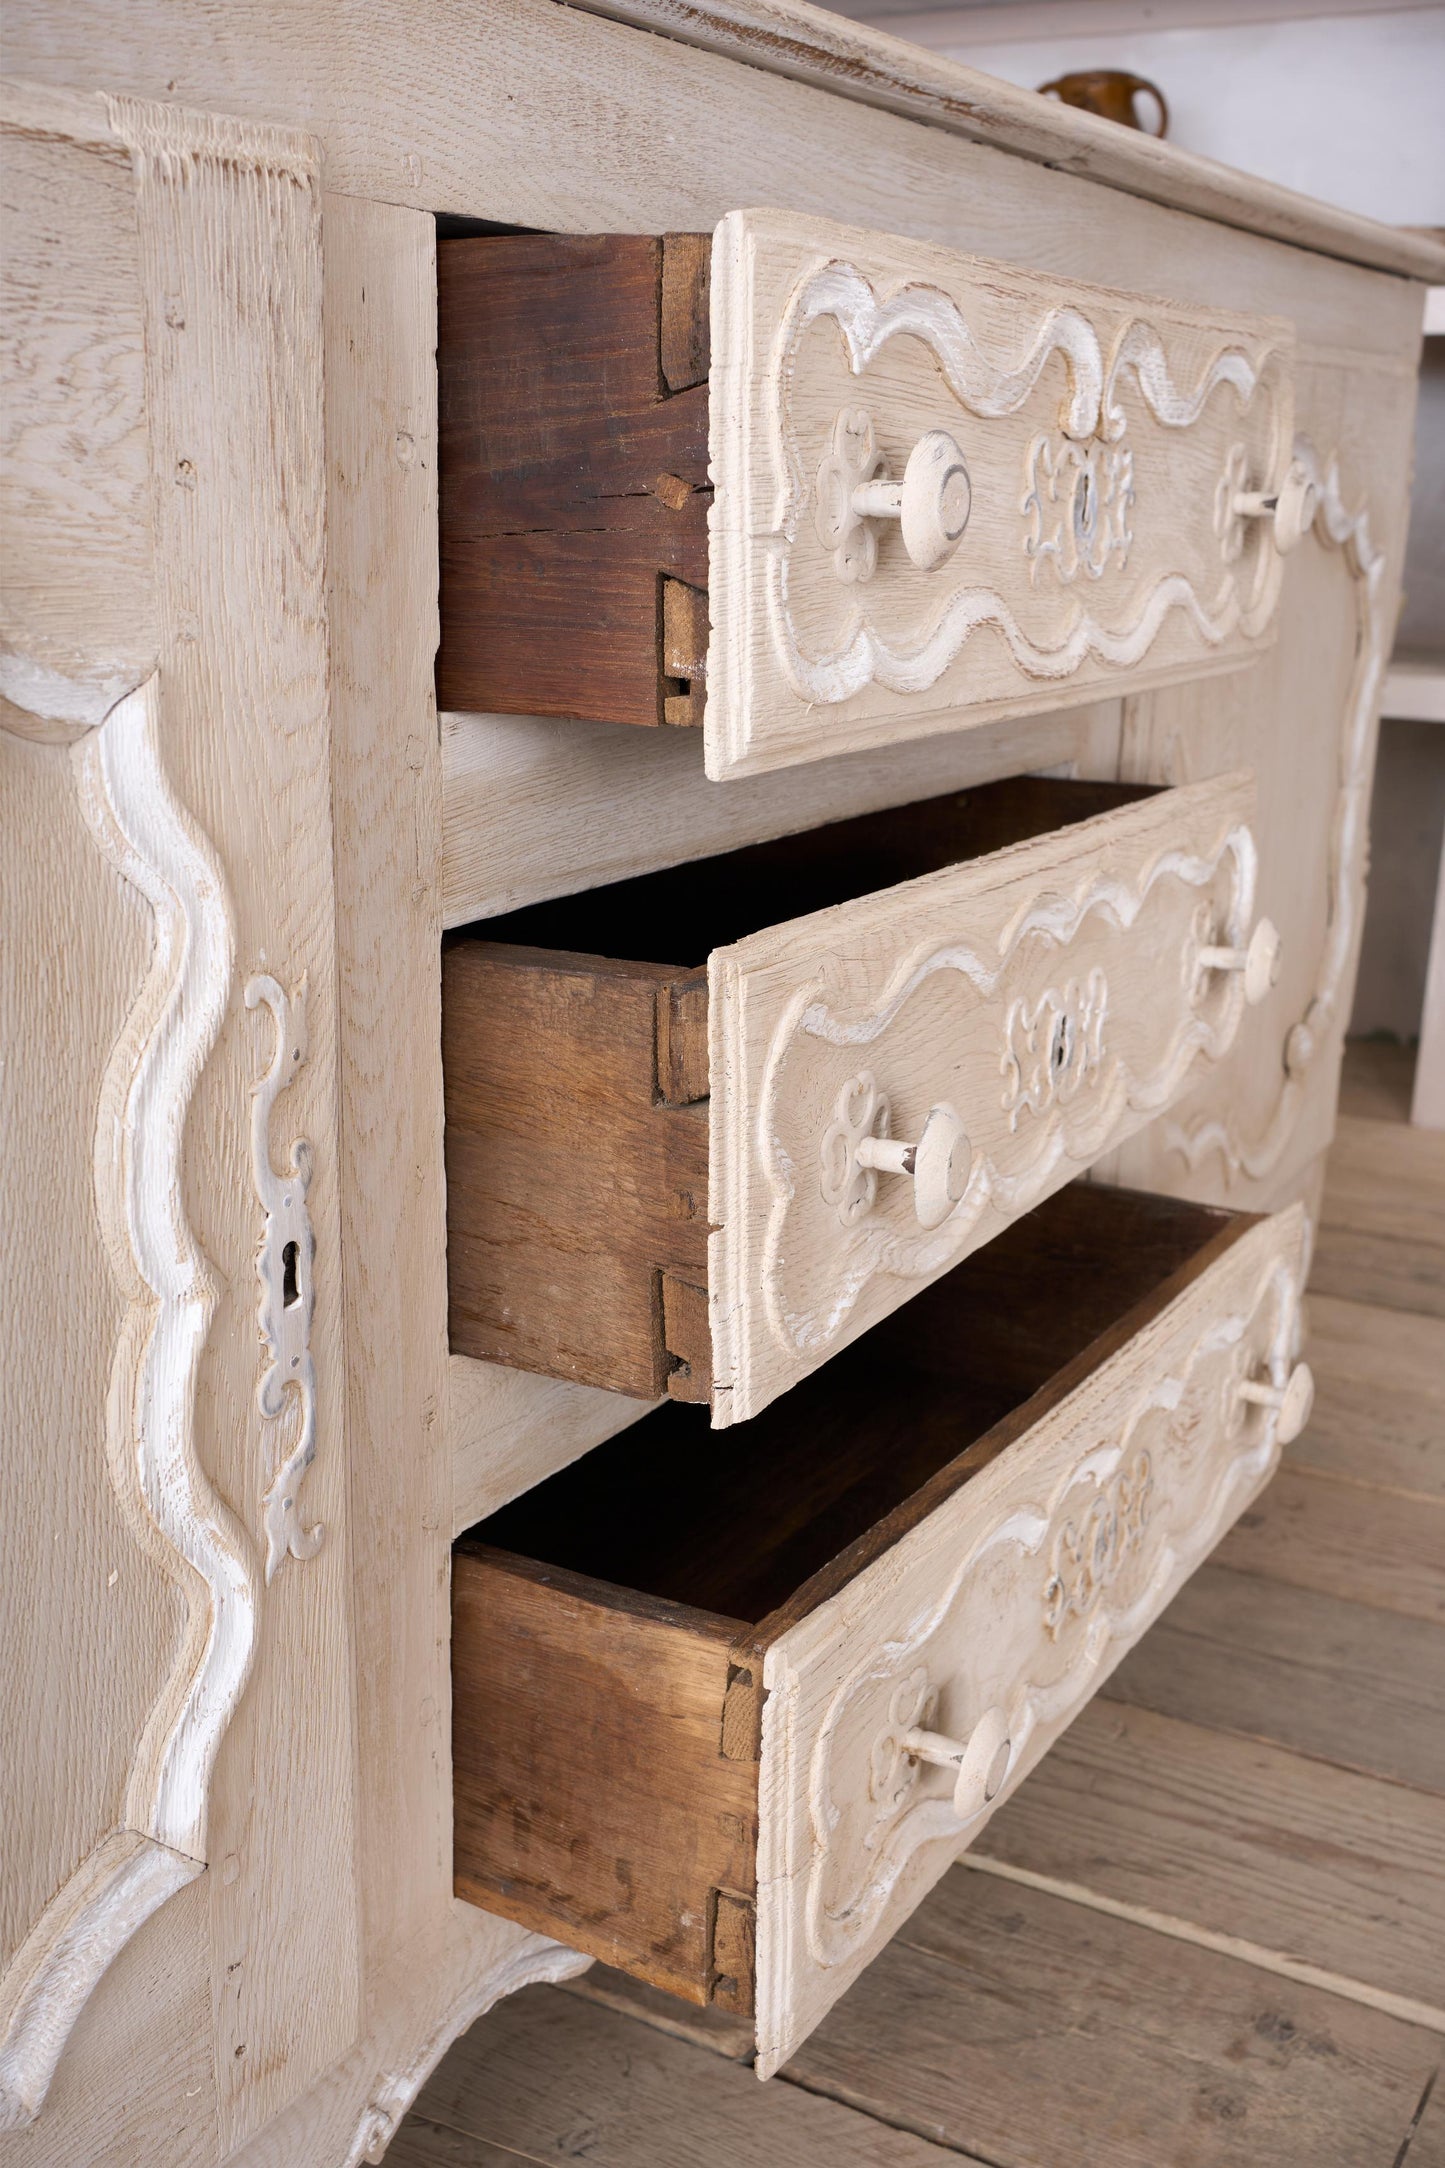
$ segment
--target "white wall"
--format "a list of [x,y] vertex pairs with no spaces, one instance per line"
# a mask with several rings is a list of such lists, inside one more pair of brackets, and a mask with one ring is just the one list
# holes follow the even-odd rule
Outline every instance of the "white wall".
[[981,43],[966,14],[951,28],[949,10],[878,19],[879,26],[1030,89],[1068,71],[1096,67],[1124,68],[1156,81],[1171,105],[1171,139],[1192,150],[1390,223],[1445,226],[1445,5],[1351,16],[1131,30],[1103,29],[1075,35]]

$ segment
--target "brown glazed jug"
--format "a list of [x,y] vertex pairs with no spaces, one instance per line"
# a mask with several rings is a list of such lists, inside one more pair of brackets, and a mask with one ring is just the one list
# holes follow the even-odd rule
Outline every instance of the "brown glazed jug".
[[1063,102],[1095,113],[1129,127],[1143,129],[1135,101],[1141,92],[1154,100],[1158,109],[1158,126],[1146,131],[1163,138],[1168,128],[1168,108],[1163,95],[1152,82],[1125,71],[1102,69],[1066,74],[1039,87],[1041,95],[1055,95]]

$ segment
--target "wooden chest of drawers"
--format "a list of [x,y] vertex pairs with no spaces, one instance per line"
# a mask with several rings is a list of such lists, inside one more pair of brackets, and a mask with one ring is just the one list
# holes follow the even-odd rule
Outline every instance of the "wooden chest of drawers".
[[[1291,1401],[1287,1313],[1328,1137],[1359,938],[1376,705],[1399,593],[1422,284],[1445,280],[1441,248],[1186,157],[782,0],[678,9],[668,0],[235,8],[11,0],[0,101],[6,318],[0,756],[6,1199],[17,1241],[0,1320],[4,1429],[0,2123],[36,2168],[353,2168],[378,2158],[442,2049],[500,1996],[611,1951],[696,1996],[755,2004],[762,2068],[784,2055],[958,1845],[1011,1786],[1267,1468]],[[688,940],[605,944],[581,901],[571,975],[532,936],[552,1030],[632,1003],[627,1077],[597,1054],[590,1110],[512,1039],[497,984],[467,1006],[457,981],[513,911],[866,815],[938,800],[1038,772],[1104,792],[1087,821],[1060,810]],[[559,1554],[542,1479],[573,1454],[583,1489],[623,1463],[587,1457],[630,1420],[681,1580],[662,1582],[637,1552]],[[664,1214],[639,1298],[556,1202],[604,1168],[613,1226],[660,1224],[622,1134],[686,1140],[687,1213]],[[635,1805],[616,1693],[578,1708],[577,1619],[659,1743],[646,1775],[672,1830],[621,1903]],[[867,1277],[828,1346],[799,1348],[769,1286],[829,1312],[867,1243],[920,1269]],[[808,1491],[794,1410],[838,1408],[851,1384],[847,1494]],[[678,1483],[688,1466],[725,1491],[711,1518],[774,1583],[729,1587]],[[777,1136],[807,1175],[816,1227],[769,1258]],[[501,1312],[506,1257],[551,1258],[567,1324]],[[642,1645],[695,1687],[692,1728],[669,1728]],[[443,974],[476,1092],[445,1107]],[[1260,919],[1283,937],[1279,978],[1242,1009]],[[959,938],[959,905],[995,993],[949,963],[888,1004]],[[457,1553],[453,1541],[509,1499],[531,1514]],[[1096,1307],[1071,1328],[1052,1291],[1077,1283]],[[970,1152],[924,1152],[951,1107]],[[1011,919],[1049,909],[1005,963]],[[1034,1267],[1000,1308],[1010,1256]],[[606,1293],[607,1328],[569,1330]]]

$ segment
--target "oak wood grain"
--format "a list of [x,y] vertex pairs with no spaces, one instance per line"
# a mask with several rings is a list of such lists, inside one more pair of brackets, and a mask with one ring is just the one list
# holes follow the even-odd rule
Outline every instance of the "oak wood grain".
[[1315,1293],[1308,1299],[1309,1357],[1317,1388],[1311,1423],[1285,1456],[1294,1465],[1360,1483],[1417,1492],[1445,1500],[1445,1319]]
[[834,2102],[816,2100],[791,2087],[760,2087],[750,2075],[700,2047],[641,2028],[613,2012],[544,1989],[516,1997],[466,2040],[422,2091],[408,2134],[409,2152],[389,2154],[415,2168],[491,2166],[504,2162],[584,2157],[599,2168],[791,2168],[970,2168],[969,2159]]
[[[629,1969],[697,2003],[711,2001],[718,1980],[713,1937],[720,1892],[746,1902],[755,1887],[756,1765],[725,1758],[720,1740],[733,1624],[539,1566],[468,1541],[456,1553],[453,1589],[454,1743],[457,1889],[465,1897]],[[740,1983],[729,1951],[730,2007],[750,2009],[751,1975]]]
[[1088,1706],[976,1841],[981,1855],[1099,1896],[1271,1951],[1368,1989],[1436,2008],[1445,2030],[1440,1952],[1445,1939],[1445,1820],[1438,1797],[1250,1740],[1230,1737],[1148,1710],[1099,1699]]
[[1325,1198],[1311,1273],[1311,1287],[1326,1295],[1445,1319],[1445,1136],[1396,1122],[1347,1117],[1339,1121],[1329,1160]]
[[1439,2036],[1340,1997],[1038,1891],[962,1867],[953,1870],[790,2064],[785,2076],[815,2092],[879,2115],[905,2109],[913,2126],[938,2141],[1012,2168],[1195,2168],[1391,2168],[1439,2053]]
[[1398,1494],[1372,1491],[1366,1511],[1358,1487],[1311,1474],[1310,1470],[1286,1467],[1231,1531],[1214,1555],[1219,1565],[1426,1620],[1445,1623],[1445,1503]]
[[[1445,1793],[1445,1629],[1399,1613],[1289,1585],[1273,1578],[1209,1565],[1194,1576],[1111,1676],[1105,1696],[1214,1730],[1234,1733],[1422,1789]],[[1357,1514],[1368,1519],[1374,1500],[1358,1498]]]
[[703,673],[705,652],[668,675],[667,634],[686,644],[678,601],[665,613],[665,589],[706,590],[708,509],[706,356],[708,283],[698,270],[708,237],[489,235],[441,240],[438,246],[438,334],[441,628],[437,665],[438,698],[448,707],[568,716],[649,725],[691,719],[666,706]]

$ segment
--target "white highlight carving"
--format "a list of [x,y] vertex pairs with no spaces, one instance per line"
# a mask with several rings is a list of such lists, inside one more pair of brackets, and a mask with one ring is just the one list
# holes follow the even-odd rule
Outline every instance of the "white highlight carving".
[[256,1269],[261,1288],[257,1323],[271,1359],[256,1389],[258,1406],[267,1422],[280,1421],[293,1394],[300,1412],[296,1439],[264,1495],[263,1516],[267,1545],[266,1580],[270,1582],[288,1554],[300,1560],[315,1556],[325,1536],[322,1523],[302,1528],[297,1495],[316,1448],[316,1379],[309,1339],[314,1310],[314,1238],[306,1201],[311,1174],[311,1148],[303,1137],[292,1141],[287,1175],[276,1174],[270,1148],[270,1116],[278,1096],[288,1089],[306,1056],[305,979],[290,998],[272,976],[261,974],[248,981],[244,997],[248,1010],[264,1003],[275,1021],[275,1046],[270,1068],[253,1088],[252,1153],[255,1186],[266,1216]]
[[1126,426],[1118,390],[1124,374],[1132,374],[1151,413],[1163,427],[1188,428],[1222,385],[1247,407],[1261,386],[1273,349],[1266,348],[1256,363],[1236,345],[1211,355],[1192,386],[1175,385],[1157,331],[1139,319],[1124,327],[1107,370],[1097,331],[1078,310],[1062,306],[1050,309],[1024,351],[1010,361],[997,362],[978,347],[953,297],[935,287],[912,284],[884,299],[855,265],[833,260],[801,280],[781,320],[768,377],[775,469],[785,485],[774,531],[780,544],[768,561],[768,603],[774,645],[797,696],[820,705],[841,702],[875,683],[899,694],[919,694],[935,684],[979,626],[994,625],[1021,671],[1043,680],[1068,677],[1090,658],[1124,669],[1142,660],[1172,612],[1182,611],[1206,646],[1218,646],[1239,628],[1252,635],[1268,623],[1279,585],[1271,551],[1261,551],[1253,594],[1244,595],[1227,564],[1214,594],[1203,598],[1183,573],[1161,575],[1129,625],[1107,626],[1082,609],[1056,644],[1041,647],[1028,637],[1002,595],[988,588],[955,588],[922,637],[894,644],[856,609],[841,636],[822,654],[806,653],[795,630],[790,591],[791,553],[815,477],[803,472],[785,408],[800,343],[808,329],[825,316],[837,323],[853,374],[861,374],[893,337],[909,335],[929,346],[950,389],[969,412],[985,420],[1015,413],[1028,401],[1053,355],[1065,360],[1070,390],[1059,422],[1064,437],[1081,443],[1097,435],[1112,442]]
[[1096,1157],[1123,1116],[1162,1110],[1174,1098],[1197,1055],[1218,1058],[1234,1039],[1245,1002],[1238,974],[1232,975],[1217,1003],[1181,1003],[1179,1021],[1162,1058],[1146,1076],[1130,1074],[1120,1060],[1101,1061],[1084,1088],[1066,1098],[1056,1095],[1021,1154],[1004,1167],[982,1144],[975,1150],[961,1199],[941,1226],[899,1232],[879,1215],[861,1214],[847,1229],[847,1243],[830,1271],[827,1297],[813,1308],[788,1295],[788,1216],[798,1189],[795,1167],[779,1136],[780,1095],[790,1046],[799,1034],[850,1050],[873,1046],[921,986],[939,973],[951,973],[983,1000],[993,997],[1020,946],[1034,935],[1065,950],[1090,919],[1103,919],[1113,934],[1127,933],[1160,883],[1173,879],[1192,888],[1208,888],[1228,866],[1232,885],[1223,916],[1236,930],[1249,926],[1258,858],[1250,830],[1234,826],[1208,859],[1178,850],[1162,851],[1132,884],[1108,873],[1092,874],[1073,894],[1053,891],[1017,915],[993,959],[961,943],[904,958],[876,1007],[861,1016],[839,1016],[806,985],[781,1016],[767,1055],[758,1100],[758,1153],[773,1197],[761,1255],[761,1291],[769,1328],[784,1351],[816,1359],[837,1336],[867,1283],[879,1272],[905,1278],[932,1278],[957,1256],[991,1203],[1012,1218],[1040,1202],[1065,1158],[1082,1165]]
[[1096,1493],[1081,1521],[1066,1520],[1055,1539],[1050,1573],[1043,1596],[1045,1627],[1056,1640],[1071,1619],[1086,1619],[1104,1597],[1124,1563],[1143,1543],[1154,1485],[1151,1456],[1143,1448],[1129,1465],[1123,1466]]
[[1283,1049],[1284,1080],[1268,1122],[1251,1136],[1244,1135],[1232,1110],[1190,1122],[1171,1118],[1164,1130],[1166,1143],[1194,1170],[1217,1151],[1230,1181],[1264,1178],[1279,1164],[1303,1105],[1308,1070],[1335,1024],[1364,906],[1373,736],[1391,631],[1383,605],[1387,560],[1371,539],[1367,505],[1350,510],[1344,502],[1336,460],[1325,469],[1308,439],[1296,438],[1293,455],[1316,494],[1312,530],[1325,545],[1341,550],[1355,583],[1358,626],[1357,655],[1348,694],[1339,755],[1339,787],[1329,841],[1325,938],[1314,990],[1305,1012],[1289,1031]]
[[187,1618],[172,1668],[135,1751],[124,1805],[125,1828],[99,1846],[61,1889],[12,1962],[0,1993],[0,2092],[14,2128],[38,2113],[69,2027],[111,1958],[163,1899],[200,1872],[206,1857],[207,1796],[215,1755],[248,1678],[256,1634],[257,1576],[248,1540],[199,1465],[195,1434],[197,1372],[216,1301],[214,1277],[185,1215],[182,1145],[191,1098],[221,1026],[233,978],[234,934],[229,900],[214,849],[170,791],[157,744],[158,676],[121,699],[71,754],[80,807],[99,849],[153,912],[154,938],[148,970],[112,1051],[102,1088],[94,1154],[96,1203],[110,1263],[125,1302],[106,1405],[110,1478],[139,1542],[160,1562],[181,1591]]
[[872,1209],[877,1194],[877,1168],[860,1162],[858,1150],[865,1138],[886,1138],[890,1135],[891,1109],[887,1096],[879,1092],[873,1072],[865,1070],[845,1083],[838,1094],[833,1120],[824,1133],[821,1146],[822,1190],[825,1201],[834,1206],[845,1229],[854,1226]]
[[[1222,1373],[1232,1375],[1237,1349],[1260,1318],[1268,1319],[1266,1355],[1272,1373],[1287,1371],[1298,1333],[1298,1277],[1289,1261],[1275,1259],[1246,1305],[1211,1323],[1195,1340],[1182,1363],[1148,1385],[1111,1436],[1086,1451],[1048,1497],[1015,1504],[978,1538],[919,1616],[883,1651],[872,1645],[838,1686],[817,1729],[808,1783],[812,1844],[806,1908],[806,1936],[813,1961],[826,1969],[845,1962],[873,1935],[911,1861],[922,1848],[945,1838],[961,1850],[1037,1759],[1036,1735],[1048,1735],[1091,1694],[1113,1661],[1133,1642],[1269,1473],[1280,1453],[1274,1418],[1225,1444],[1212,1421]],[[1008,1781],[966,1819],[956,1811],[952,1789],[915,1796],[916,1784],[893,1784],[898,1810],[890,1821],[878,1810],[869,1820],[868,1840],[850,1860],[840,1848],[831,1770],[881,1694],[890,1698],[869,1759],[884,1771],[895,1706],[914,1705],[929,1644],[957,1622],[973,1593],[1018,1586],[1018,1565],[1048,1556],[1077,1518],[1081,1484],[1106,1500],[1123,1479],[1132,1484],[1143,1462],[1152,1507],[1128,1547],[1133,1571],[1114,1569],[1083,1598],[1036,1611],[1043,1642],[1017,1642],[1015,1676],[993,1680],[990,1692],[1001,1688],[1010,1754]],[[1051,1651],[1066,1643],[1069,1655],[1061,1670]]]
[[561,1982],[588,1970],[593,1959],[535,1935],[529,1935],[477,1978],[401,2070],[383,2072],[361,2117],[341,2168],[377,2167],[422,2084],[454,2041],[501,1999],[531,1984]]

